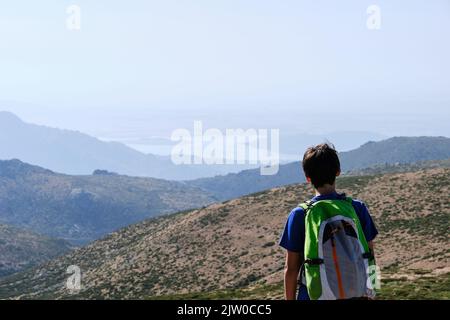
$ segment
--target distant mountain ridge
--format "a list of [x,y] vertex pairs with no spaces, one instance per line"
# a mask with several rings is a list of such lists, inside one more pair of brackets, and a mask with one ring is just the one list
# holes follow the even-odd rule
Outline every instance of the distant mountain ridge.
[[4,160],[17,159],[58,172],[68,174],[88,174],[98,169],[103,169],[126,175],[151,177],[169,180],[183,180],[190,179],[233,171],[230,167],[213,165],[209,166],[189,165],[177,165],[173,164],[170,157],[147,154],[142,153],[121,143],[115,142],[106,142],[77,131],[66,130],[26,123],[12,113],[0,110],[0,130],[6,134],[0,134],[0,159]]
[[442,160],[450,158],[450,138],[444,137],[429,137],[423,136],[421,137],[395,137],[377,142],[368,142],[357,149],[346,152],[340,153],[340,157],[342,164],[342,171],[347,171],[366,168],[377,165],[384,164],[393,164],[397,163],[404,164],[432,160]]
[[[12,113],[5,111],[0,111],[0,129],[7,134],[0,135],[0,160],[19,159],[27,163],[47,168],[53,171],[72,175],[89,174],[95,170],[103,170],[131,176],[142,176],[181,181],[224,175],[231,172],[239,175],[241,170],[257,167],[253,165],[175,165],[169,156],[161,156],[142,153],[121,143],[103,141],[77,131],[65,130],[27,123]],[[304,146],[329,139],[333,142],[333,136],[339,145],[348,147],[351,143],[346,143],[346,138],[360,141],[365,137],[371,137],[375,139],[382,139],[382,135],[360,132],[361,137],[355,132],[338,132],[325,135],[323,139],[319,135],[281,134],[281,153],[286,152],[292,155],[303,151]],[[385,161],[390,163],[395,160],[395,146],[382,144],[390,139],[377,142],[372,147],[370,143],[352,151],[364,152],[365,156],[359,155],[355,158],[350,151],[348,161],[343,161],[352,169],[370,166],[372,155],[380,161],[382,154],[378,152],[388,147],[394,152],[392,156],[385,154]],[[281,172],[278,177],[269,177],[268,180],[281,180],[277,183],[267,182],[262,182],[268,179],[260,179],[261,185],[259,189],[271,185],[284,185],[288,181],[301,181],[298,174],[292,175],[293,171],[285,167],[280,170],[286,170],[286,174],[293,178],[284,177],[285,173]],[[408,141],[399,141],[405,146],[396,151],[401,157],[410,158],[407,162],[438,159],[432,152],[430,158],[410,154]],[[419,152],[425,151],[426,145],[421,145]],[[415,142],[411,144],[412,150],[417,146]],[[199,181],[199,185],[204,183]]]
[[187,209],[200,207],[215,201],[213,197],[206,192],[179,182],[150,178],[131,177],[111,174],[102,174],[79,176],[72,176],[55,173],[49,170],[27,164],[18,160],[0,161],[0,223],[11,225],[26,229],[52,237],[67,239],[75,243],[84,243],[100,237],[119,228],[142,220],[157,215],[165,214]]
[[[406,164],[422,161],[435,160],[442,160],[450,158],[450,138],[442,137],[395,137],[377,142],[369,142],[354,150],[339,153],[343,173],[360,169],[363,169],[381,165]],[[272,176],[262,176],[259,170],[252,169],[230,174],[208,178],[203,178],[187,181],[187,184],[207,190],[220,200],[226,200],[261,191],[276,187],[292,184],[305,182],[305,178],[303,174],[300,161],[280,165],[278,173]]]
[[353,170],[346,173],[347,176],[351,175],[355,176],[370,175],[378,175],[390,173],[398,173],[413,172],[421,170],[437,168],[450,168],[450,158],[443,160],[432,160],[422,161],[411,163],[401,164],[403,163],[387,164],[377,165],[366,168]]

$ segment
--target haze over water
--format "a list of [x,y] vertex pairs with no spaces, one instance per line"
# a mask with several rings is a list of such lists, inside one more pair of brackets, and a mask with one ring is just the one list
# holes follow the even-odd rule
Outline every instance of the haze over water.
[[[16,1],[0,4],[0,109],[12,111],[26,121],[55,127],[78,130],[106,140],[121,141],[144,152],[168,154],[166,140],[177,127],[192,130],[194,120],[201,120],[206,128],[279,128],[282,136],[309,134],[333,136],[335,132],[360,131],[361,142],[370,137],[387,137],[397,135],[437,135],[450,136],[448,121],[450,113],[450,44],[450,4],[447,0],[423,1],[302,1],[287,0],[274,3],[270,1],[171,1],[75,1],[81,10],[81,31],[69,31],[66,26],[68,3],[54,0],[34,2]],[[382,28],[373,31],[367,28],[367,8],[374,4],[380,8]],[[358,146],[359,140],[340,147],[344,149]]]

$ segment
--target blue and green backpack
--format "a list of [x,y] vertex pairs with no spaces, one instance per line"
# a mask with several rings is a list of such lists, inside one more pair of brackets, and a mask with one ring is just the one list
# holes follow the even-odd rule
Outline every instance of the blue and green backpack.
[[305,229],[304,262],[301,273],[301,280],[306,286],[310,300],[326,300],[360,298],[373,298],[375,294],[376,275],[372,274],[376,271],[375,260],[366,240],[358,217],[352,204],[352,199],[348,197],[340,200],[322,200],[315,202],[307,202],[299,205],[305,212]]

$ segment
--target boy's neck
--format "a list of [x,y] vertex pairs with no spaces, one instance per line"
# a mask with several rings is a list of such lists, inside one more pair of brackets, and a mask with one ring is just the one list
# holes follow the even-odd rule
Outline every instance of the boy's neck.
[[316,189],[315,188],[316,194],[316,196],[323,195],[331,194],[336,192],[336,188],[335,184],[331,185],[327,184],[323,186]]

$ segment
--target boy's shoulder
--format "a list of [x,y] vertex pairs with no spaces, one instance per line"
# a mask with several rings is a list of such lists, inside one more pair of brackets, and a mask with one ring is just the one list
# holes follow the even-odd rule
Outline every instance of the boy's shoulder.
[[305,213],[304,209],[299,206],[297,206],[290,211],[289,216],[290,217],[295,218],[299,217],[303,217]]
[[287,221],[288,225],[293,226],[297,226],[295,227],[302,226],[304,223],[305,217],[305,213],[304,209],[298,206],[291,210],[288,216]]
[[364,202],[364,201],[357,199],[352,199],[352,203],[355,208],[355,209],[362,210],[367,210],[367,207],[365,203]]

